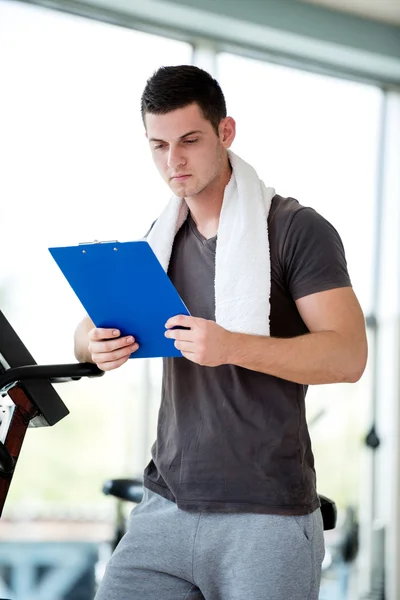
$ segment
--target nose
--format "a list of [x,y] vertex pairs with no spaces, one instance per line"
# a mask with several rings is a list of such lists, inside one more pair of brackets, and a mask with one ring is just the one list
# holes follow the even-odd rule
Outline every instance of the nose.
[[174,149],[171,145],[168,154],[168,166],[170,169],[175,171],[186,164],[186,160],[184,156],[182,154],[182,149],[178,147]]

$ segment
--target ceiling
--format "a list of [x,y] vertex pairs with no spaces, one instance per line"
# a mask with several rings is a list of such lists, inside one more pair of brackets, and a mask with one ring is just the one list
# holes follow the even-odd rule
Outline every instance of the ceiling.
[[300,1],[325,7],[331,9],[349,13],[374,20],[380,21],[394,25],[400,25],[400,0],[298,0]]

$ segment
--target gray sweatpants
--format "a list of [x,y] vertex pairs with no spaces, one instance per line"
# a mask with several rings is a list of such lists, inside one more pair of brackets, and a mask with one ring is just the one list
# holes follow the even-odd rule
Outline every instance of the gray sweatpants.
[[300,517],[252,514],[229,514],[180,511],[175,504],[146,489],[141,503],[132,511],[127,532],[119,544],[110,560],[95,600],[317,600],[324,549],[322,518],[319,509],[311,514]]

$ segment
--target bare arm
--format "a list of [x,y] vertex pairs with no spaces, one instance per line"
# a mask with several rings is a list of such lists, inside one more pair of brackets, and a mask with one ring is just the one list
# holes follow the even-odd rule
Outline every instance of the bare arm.
[[[166,325],[167,329],[166,336],[175,339],[175,344],[185,357],[203,366],[216,366],[224,364],[232,364],[305,385],[358,381],[365,368],[367,357],[367,345],[364,316],[353,290],[348,287],[335,289],[306,296],[296,301],[297,307],[310,333],[292,338],[276,338],[229,332],[212,321],[181,315],[169,319]],[[170,329],[176,326],[190,327],[188,330]]]
[[246,368],[258,371],[302,384],[319,384],[345,382],[356,382],[364,372],[367,358],[367,344],[364,315],[352,288],[348,287],[321,292],[304,297],[296,301],[297,308],[310,333],[296,337],[283,339],[232,333],[228,353],[227,362]]
[[90,362],[94,363],[101,369],[105,371],[112,370],[122,365],[128,360],[130,355],[138,349],[138,345],[133,336],[126,336],[120,337],[120,332],[116,329],[96,328],[90,318],[87,315],[78,325],[75,331],[74,342],[74,346],[75,356],[79,362]]

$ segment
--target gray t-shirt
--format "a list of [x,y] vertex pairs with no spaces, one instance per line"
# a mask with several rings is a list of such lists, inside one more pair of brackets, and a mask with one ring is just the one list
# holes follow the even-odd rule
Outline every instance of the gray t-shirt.
[[[152,459],[144,472],[144,486],[177,503],[179,508],[186,510],[302,515],[313,511],[319,506],[313,456],[305,415],[306,386],[233,365],[206,368],[183,358],[164,358],[161,403],[158,422],[157,439],[152,449]],[[351,285],[342,242],[334,227],[314,210],[300,205],[296,200],[276,195],[273,199],[268,219],[271,265],[271,298],[270,335],[276,337],[292,337],[305,334],[308,330],[296,307],[295,300],[309,294]],[[190,215],[175,238],[168,274],[193,316],[215,320],[215,297],[214,290],[216,237],[207,240],[199,233]]]

